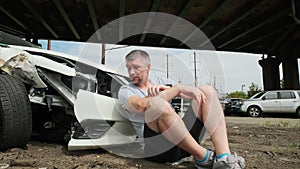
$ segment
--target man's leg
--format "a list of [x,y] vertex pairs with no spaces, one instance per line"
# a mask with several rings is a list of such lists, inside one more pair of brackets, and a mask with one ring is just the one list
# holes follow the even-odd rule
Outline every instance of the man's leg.
[[[160,97],[153,97],[150,101],[150,105],[145,114],[145,120],[149,127],[153,130],[157,132],[161,132],[165,138],[166,138],[171,142],[186,151],[190,153],[197,159],[202,159],[207,157],[207,150],[199,145],[192,136],[191,136],[182,120],[165,100]],[[201,87],[199,89],[204,92],[207,98],[206,102],[202,104],[192,101],[192,106],[197,117],[201,119],[203,122],[210,135],[216,150],[217,155],[230,154],[227,135],[226,126],[224,115],[216,92],[213,88],[209,86]],[[228,168],[240,162],[243,167],[243,159],[239,157],[239,158],[234,157],[229,159],[230,165]],[[222,165],[227,165],[227,161],[225,160]]]
[[[171,142],[178,145],[178,146],[186,151],[191,153],[195,158],[200,159],[204,157],[206,153],[206,149],[200,146],[189,133],[184,123],[180,117],[176,113],[166,101],[159,97],[156,97],[150,102],[157,107],[151,111],[146,112],[146,122],[151,129],[155,131],[160,132]],[[203,86],[198,88],[207,96],[207,101],[201,105],[192,101],[192,106],[196,115],[203,123],[205,127],[208,131],[210,135],[216,150],[216,153],[219,154],[230,153],[227,135],[227,132],[224,115],[222,108],[219,102],[219,99],[216,90],[210,86]]]
[[168,140],[182,149],[190,153],[196,158],[201,159],[205,157],[206,153],[206,149],[199,145],[191,135],[185,125],[182,119],[178,115],[172,108],[168,102],[163,99],[159,97],[155,97],[151,102],[153,109],[150,109],[145,112],[145,120],[150,129],[156,132],[161,132],[164,137]]
[[[226,124],[225,120],[224,113],[220,104],[219,101],[218,95],[214,88],[210,86],[203,86],[198,88],[205,94],[207,99],[206,103],[199,106],[193,102],[193,107],[195,111],[197,116],[203,121],[204,125],[207,129],[215,148],[216,153],[216,157],[209,159],[215,163],[213,163],[213,169],[241,169],[245,168],[244,159],[236,154],[231,155],[229,147],[227,133]],[[203,164],[200,160],[195,159],[196,164],[197,168],[205,168]],[[207,163],[210,164],[210,162]]]
[[[144,135],[145,145],[144,152],[145,158],[149,159],[148,160],[162,163],[169,162],[176,162],[186,157],[189,157],[191,154],[187,152],[180,148],[176,145],[167,140],[160,132],[156,132],[149,128],[147,124],[145,124],[144,127]],[[184,121],[185,125],[194,139],[199,143],[201,142],[206,131],[203,124],[195,115],[195,114],[190,106],[182,119]]]
[[223,110],[219,101],[218,95],[216,91],[213,87],[209,86],[202,86],[198,88],[206,95],[207,99],[206,103],[201,105],[198,110],[194,110],[199,113],[195,114],[203,121],[203,123],[207,130],[210,135],[210,136],[215,148],[216,154],[220,154],[229,153],[230,155],[230,151],[228,141],[226,124],[224,115]]

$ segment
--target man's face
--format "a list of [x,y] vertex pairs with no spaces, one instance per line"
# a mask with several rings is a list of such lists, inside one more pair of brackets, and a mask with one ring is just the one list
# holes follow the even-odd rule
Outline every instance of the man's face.
[[142,57],[138,57],[132,60],[126,60],[126,65],[129,77],[132,82],[132,83],[137,85],[141,83],[146,81],[147,79],[150,67],[150,65],[145,65],[145,64]]

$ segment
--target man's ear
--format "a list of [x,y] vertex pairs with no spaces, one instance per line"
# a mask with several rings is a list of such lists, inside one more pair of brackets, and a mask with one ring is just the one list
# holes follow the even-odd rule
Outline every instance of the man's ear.
[[148,71],[150,71],[151,65],[152,64],[148,64],[147,67]]

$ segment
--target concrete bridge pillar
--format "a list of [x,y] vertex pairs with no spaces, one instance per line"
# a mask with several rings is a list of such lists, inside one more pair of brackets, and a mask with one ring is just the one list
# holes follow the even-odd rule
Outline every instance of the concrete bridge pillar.
[[263,85],[264,90],[275,90],[280,89],[280,79],[279,66],[281,62],[278,59],[270,57],[266,57],[268,58],[264,58],[261,60],[259,60],[259,63],[262,68],[263,78]]
[[282,61],[283,75],[284,85],[284,89],[300,89],[299,80],[299,76],[298,63],[297,58],[294,54],[294,57],[286,57],[286,59]]

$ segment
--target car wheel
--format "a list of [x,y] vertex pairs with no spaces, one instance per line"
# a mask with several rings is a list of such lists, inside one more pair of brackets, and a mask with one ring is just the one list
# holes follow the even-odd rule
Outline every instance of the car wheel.
[[298,107],[296,111],[296,115],[295,113],[296,117],[296,118],[300,118],[300,107]]
[[30,103],[25,86],[22,82],[9,75],[0,74],[0,149],[5,149],[13,147],[24,147],[30,139],[32,127],[32,118],[31,107]]
[[250,106],[247,111],[250,116],[253,117],[257,117],[261,115],[261,109],[259,107],[255,106]]
[[227,116],[230,116],[231,115],[231,111],[226,110],[225,112],[224,110],[224,114]]

